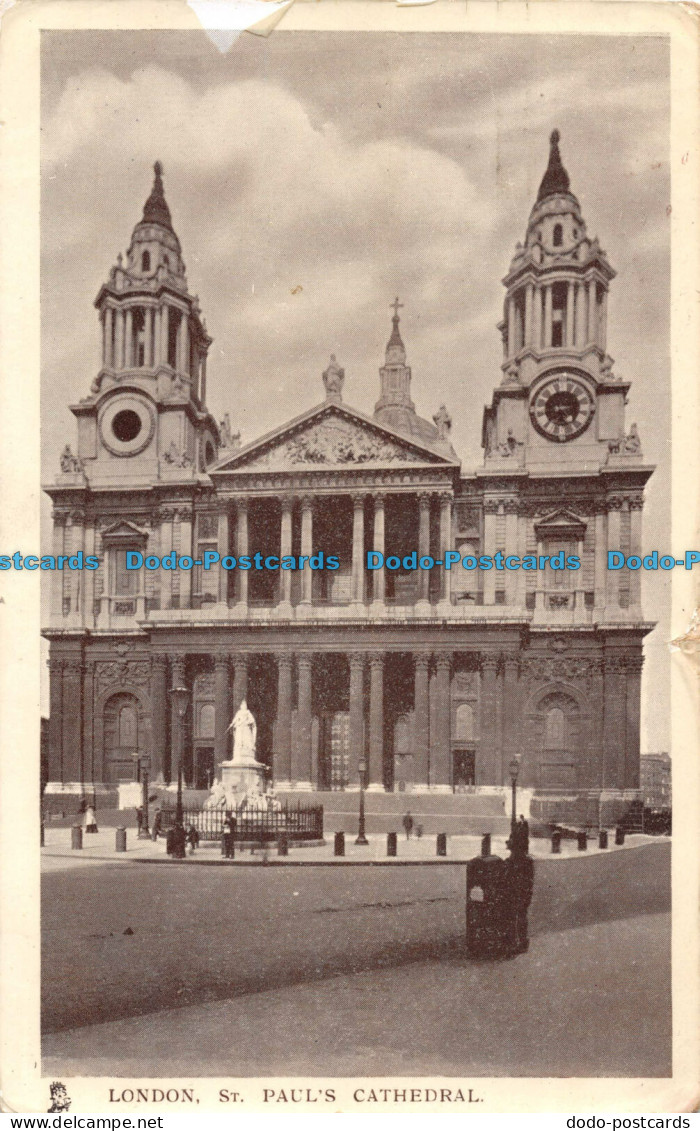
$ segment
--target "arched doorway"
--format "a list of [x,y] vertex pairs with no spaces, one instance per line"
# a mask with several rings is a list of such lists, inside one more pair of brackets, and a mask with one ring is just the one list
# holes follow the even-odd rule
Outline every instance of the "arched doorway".
[[139,715],[139,701],[132,693],[118,693],[108,699],[104,708],[104,779],[107,784],[136,781],[137,767],[136,753],[143,754],[147,751],[141,749],[140,742],[144,737],[141,733],[143,728]]
[[580,709],[577,700],[563,689],[549,692],[538,701],[536,712],[537,748],[539,752],[538,787],[542,789],[566,789],[575,788],[577,784],[577,768],[581,733]]

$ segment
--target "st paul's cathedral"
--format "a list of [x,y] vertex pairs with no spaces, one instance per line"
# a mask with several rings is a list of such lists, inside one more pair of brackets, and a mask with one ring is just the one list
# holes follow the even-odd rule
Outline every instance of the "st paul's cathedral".
[[[212,342],[189,282],[164,192],[161,165],[124,259],[119,255],[95,301],[102,329],[102,357],[85,397],[70,408],[77,421],[77,443],[65,447],[56,481],[45,488],[53,501],[53,555],[96,555],[99,569],[55,571],[51,583],[49,779],[45,801],[70,810],[89,792],[103,805],[115,804],[120,784],[135,780],[135,755],[150,757],[151,780],[165,790],[177,778],[171,687],[187,688],[183,770],[189,788],[207,790],[230,751],[232,714],[245,698],[258,723],[258,751],[278,795],[359,789],[361,771],[369,792],[392,792],[505,796],[514,755],[535,818],[588,824],[617,820],[639,795],[640,686],[645,633],[639,572],[607,569],[607,552],[640,553],[644,485],[653,470],[643,460],[637,428],[624,423],[629,384],[616,377],[606,340],[608,290],[616,275],[597,239],[589,236],[553,131],[545,176],[504,282],[502,372],[482,419],[483,464],[465,469],[451,443],[451,414],[441,405],[430,422],[416,415],[397,299],[371,417],[344,401],[344,371],[333,356],[319,380],[321,403],[243,447],[229,424],[236,407],[218,424],[207,409],[207,353]],[[413,551],[442,560],[450,548],[462,555],[578,555],[581,569],[487,570],[367,570],[368,550],[403,559]],[[336,555],[338,570],[203,569],[207,550],[227,557]],[[126,552],[192,557],[193,569],[126,569]],[[438,381],[429,373],[415,378],[428,382],[440,400]]]

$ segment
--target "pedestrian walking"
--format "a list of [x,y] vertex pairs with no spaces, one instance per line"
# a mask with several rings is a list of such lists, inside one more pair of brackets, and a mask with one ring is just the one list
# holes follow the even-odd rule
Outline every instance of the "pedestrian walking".
[[528,855],[529,851],[529,824],[521,813],[517,825],[516,850],[523,855]]
[[193,824],[190,824],[187,834],[187,842],[190,846],[190,855],[194,854],[195,850],[199,845],[200,838],[197,830]]
[[162,817],[160,809],[157,808],[154,812],[152,827],[152,840],[156,842],[160,833],[162,832]]
[[411,838],[414,823],[410,811],[407,811],[403,818],[403,825],[406,835],[407,840]]
[[92,804],[88,803],[85,810],[85,832],[90,834],[98,832],[98,827],[96,821],[96,817],[94,808]]
[[143,828],[143,820],[144,814],[143,807],[140,805],[135,808],[137,824],[137,830],[140,835]]

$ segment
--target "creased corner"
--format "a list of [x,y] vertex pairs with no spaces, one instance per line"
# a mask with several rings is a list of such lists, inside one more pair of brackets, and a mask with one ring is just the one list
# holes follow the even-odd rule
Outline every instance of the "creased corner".
[[219,51],[226,53],[244,30],[266,38],[279,22],[295,0],[231,0],[187,0],[188,5],[192,10],[203,28]]
[[671,641],[669,647],[673,650],[680,650],[684,655],[694,656],[696,660],[700,661],[700,608],[696,608],[691,619],[691,621],[686,632]]

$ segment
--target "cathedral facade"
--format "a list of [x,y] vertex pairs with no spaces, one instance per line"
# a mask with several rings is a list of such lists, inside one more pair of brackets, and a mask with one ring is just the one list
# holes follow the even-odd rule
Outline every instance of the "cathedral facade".
[[[53,555],[94,555],[98,569],[56,571],[52,576],[50,643],[49,803],[70,807],[89,791],[107,800],[135,776],[136,754],[150,759],[151,780],[166,787],[176,779],[180,732],[169,690],[188,689],[182,770],[189,787],[206,790],[230,751],[229,722],[244,697],[258,722],[258,750],[278,794],[360,789],[422,793],[504,793],[514,756],[535,817],[583,824],[617,820],[639,795],[640,690],[643,640],[651,626],[642,615],[639,572],[607,569],[607,550],[640,554],[643,489],[652,469],[644,464],[636,426],[625,427],[626,384],[615,375],[606,340],[608,290],[615,274],[596,238],[591,238],[561,161],[556,130],[539,193],[505,279],[502,374],[483,417],[483,465],[466,470],[450,444],[451,417],[443,406],[429,422],[415,412],[397,299],[373,416],[355,410],[343,400],[344,372],[333,356],[323,375],[323,400],[316,406],[246,446],[206,409],[208,333],[197,300],[189,291],[180,245],[165,198],[160,167],[124,261],[121,256],[95,300],[102,328],[102,362],[87,396],[70,408],[77,420],[77,454],[67,445],[56,481],[46,488],[53,502]],[[401,562],[414,551],[442,562],[450,549],[464,556],[536,558],[535,569],[366,569],[369,550]],[[129,554],[190,560],[191,569],[126,569]],[[580,570],[552,568],[562,554],[580,559]],[[240,560],[257,556],[273,568],[240,568]],[[317,569],[321,552],[338,560],[337,569]],[[307,559],[303,569],[278,568],[284,559]]]

